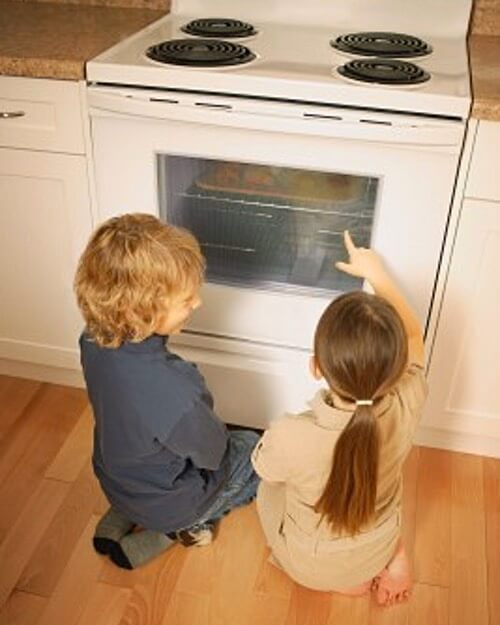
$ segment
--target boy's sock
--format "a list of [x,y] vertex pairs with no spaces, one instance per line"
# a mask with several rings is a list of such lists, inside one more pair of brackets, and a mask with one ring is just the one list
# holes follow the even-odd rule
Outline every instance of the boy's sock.
[[109,554],[111,559],[117,566],[127,569],[134,569],[146,563],[166,550],[176,542],[163,533],[150,530],[143,530],[125,535],[119,542],[114,542]]
[[197,526],[175,532],[174,534],[178,541],[185,546],[200,546],[198,547],[209,545],[213,541],[216,529],[217,522],[213,521],[209,521]]
[[110,508],[97,524],[93,539],[93,544],[96,551],[101,554],[109,554],[113,546],[121,540],[126,534],[132,530],[135,524],[112,508]]

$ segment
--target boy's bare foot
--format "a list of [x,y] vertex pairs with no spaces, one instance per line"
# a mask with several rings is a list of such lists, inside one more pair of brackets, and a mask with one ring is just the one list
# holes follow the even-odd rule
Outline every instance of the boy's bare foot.
[[409,598],[412,586],[412,582],[409,562],[403,545],[400,543],[393,558],[382,572],[372,580],[371,589],[376,595],[376,600],[379,605],[388,606],[405,601]]

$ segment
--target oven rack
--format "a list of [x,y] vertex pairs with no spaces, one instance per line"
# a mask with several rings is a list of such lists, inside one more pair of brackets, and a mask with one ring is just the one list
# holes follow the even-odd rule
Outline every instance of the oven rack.
[[357,288],[361,286],[362,280],[334,270],[334,261],[343,259],[344,255],[329,255],[323,246],[317,248],[307,256],[296,257],[291,263],[281,263],[265,264],[259,256],[259,250],[220,245],[200,241],[200,246],[207,261],[206,277],[209,282],[231,284],[236,286],[251,287],[258,286],[264,288],[266,284],[274,289],[299,292],[329,293]]
[[[259,198],[239,197],[232,197],[225,194],[210,193],[188,190],[187,191],[175,193],[178,197],[197,200],[210,201],[221,203],[244,205],[265,209],[273,209],[325,215],[333,215],[343,217],[355,217],[361,219],[373,220],[373,208],[365,211],[359,210],[354,212],[338,210],[331,208],[319,208],[308,206],[301,206],[288,203],[271,202]],[[363,207],[369,206],[369,203],[365,199],[362,203]],[[219,205],[215,210],[227,210]],[[338,202],[333,203],[338,205]]]
[[331,249],[341,256],[345,253],[343,234],[345,230],[349,230],[359,245],[369,246],[374,217],[373,212],[356,213],[321,209],[302,210],[292,205],[291,210],[285,205],[277,205],[257,198],[251,201],[214,194],[199,193],[190,190],[175,193],[175,199],[170,203],[173,208],[168,217],[169,220],[192,231],[198,239],[213,249],[224,250],[249,254],[254,250],[264,259],[268,260],[272,257],[289,256],[294,254],[307,255],[311,250],[319,247]]
[[[286,216],[284,211],[266,215],[260,206],[253,213],[250,207],[234,206],[216,210],[201,200],[189,198],[167,217],[172,224],[186,228],[194,234],[199,242],[207,262],[207,279],[212,282],[246,286],[264,285],[268,283],[279,284],[288,290],[296,288],[329,291],[338,291],[340,285],[356,288],[357,282],[343,277],[332,269],[337,260],[345,260],[346,254],[343,239],[343,228],[328,227],[326,221],[332,221],[332,215],[328,220],[322,215],[296,213]],[[333,221],[342,221],[340,225],[350,229],[359,245],[369,245],[370,231],[367,223],[349,218],[333,217]]]
[[[247,254],[258,254],[259,250],[255,247],[251,247],[238,245],[233,245],[202,240],[198,242],[202,248],[218,250],[228,252],[233,252]],[[344,252],[343,246],[336,242],[320,240],[315,239],[315,245],[319,248],[330,248],[338,252]],[[339,238],[343,236],[343,232],[337,232],[322,230],[317,230],[316,234],[321,235],[326,235],[324,234],[335,236]]]

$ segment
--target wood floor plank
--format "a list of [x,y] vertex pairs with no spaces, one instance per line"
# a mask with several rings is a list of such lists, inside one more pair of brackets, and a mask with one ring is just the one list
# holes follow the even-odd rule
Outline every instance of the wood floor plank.
[[245,622],[252,607],[252,598],[249,592],[255,585],[266,549],[263,533],[260,528],[254,502],[247,506],[235,510],[223,520],[218,537],[211,547],[216,554],[217,567],[218,575],[214,576],[211,593],[209,625],[231,625],[237,621]]
[[92,547],[91,541],[98,518],[93,515],[79,538],[55,589],[50,598],[39,620],[35,625],[76,625],[85,608],[89,594],[97,581],[103,564],[101,557],[96,554]]
[[417,485],[419,469],[420,447],[413,447],[405,463],[403,473],[403,493],[402,516],[402,537],[409,559],[414,569],[415,536],[416,532],[417,489]]
[[486,548],[488,583],[489,607],[490,618],[489,625],[496,625],[500,623],[500,460],[491,458],[483,458],[484,484],[484,496],[486,520]]
[[18,591],[14,591],[4,605],[0,610],[0,625],[33,625],[39,618],[47,603],[47,599],[42,597]]
[[270,594],[266,594],[254,592],[250,593],[246,616],[246,621],[241,621],[241,625],[254,625],[258,623],[260,625],[283,625],[286,621],[289,609],[290,599],[285,598]]
[[[295,583],[288,577],[284,571],[273,564],[269,560],[270,551],[267,547],[262,553],[262,558],[253,589],[249,593],[249,599],[246,625],[257,623],[264,625],[282,625],[286,620],[288,614],[291,595]],[[252,519],[254,524],[259,525],[258,517]]]
[[93,474],[92,468],[89,464],[82,469],[76,482],[69,484],[69,490],[64,500],[61,504],[57,515],[48,526],[38,546],[25,568],[17,585],[18,589],[48,597],[52,594],[78,539],[91,517],[97,493],[97,487]]
[[363,597],[354,598],[341,595],[337,593],[332,593],[331,604],[329,619],[327,625],[368,625],[370,613],[370,608],[372,599],[369,594]]
[[[409,602],[394,605],[390,607],[379,606],[372,599],[370,610],[369,625],[408,625],[409,617]],[[431,622],[426,620],[422,625],[432,624]]]
[[0,439],[3,438],[32,400],[36,393],[41,387],[41,383],[36,381],[15,378],[10,376],[0,375]]
[[[213,589],[214,579],[212,572],[220,569],[222,555],[220,547],[222,542],[217,539],[212,545],[201,548],[193,548],[187,549],[184,564],[180,572],[179,577],[176,583],[176,591],[190,595],[210,595]],[[221,530],[224,534],[226,529],[223,522]]]
[[56,456],[45,472],[45,477],[71,482],[76,480],[82,469],[89,461],[91,454],[94,422],[90,406],[82,412],[82,413]]
[[0,483],[4,482],[25,453],[25,447],[27,442],[32,438],[37,438],[43,428],[43,419],[39,417],[37,410],[32,408],[32,403],[42,401],[44,396],[48,391],[47,385],[41,385],[39,389],[35,392],[31,400],[23,409],[8,430],[6,434],[0,441]]
[[280,598],[289,601],[294,583],[282,569],[269,562],[269,556],[270,552],[267,548],[263,555],[262,563],[261,563],[254,587],[254,591],[259,594]]
[[119,625],[162,625],[166,613],[175,590],[176,582],[185,560],[187,550],[179,545],[157,558],[148,565],[137,571],[141,580],[134,585],[128,602]]
[[448,625],[449,621],[449,590],[445,588],[423,584],[416,584],[413,590],[413,593],[409,603],[409,625],[421,625],[425,624]]
[[[157,574],[160,569],[163,565],[165,558],[170,557],[166,554],[163,555],[135,570],[128,570],[122,569],[113,564],[107,557],[102,556],[103,566],[99,577],[99,581],[107,585],[131,589],[143,585],[148,584]],[[183,549],[179,545],[178,550]]]
[[49,524],[55,516],[68,490],[68,484],[51,480],[42,480],[30,499],[19,517],[11,527],[0,547],[0,607],[6,602],[11,592],[14,588],[24,568]]
[[127,588],[120,588],[111,586],[98,582],[91,591],[82,614],[76,625],[118,625],[122,619],[125,608],[130,598],[131,590]]
[[292,590],[287,617],[283,625],[326,625],[329,620],[331,609],[331,593],[314,591],[295,584]]
[[[261,567],[266,549],[263,540],[263,535],[259,526],[254,504],[244,509],[236,510],[228,517],[224,518],[220,524],[217,537],[211,545],[205,548],[188,549],[185,562],[176,585],[176,591],[192,594],[211,594],[214,589],[214,581],[213,570],[223,570],[228,578],[232,578],[232,572],[246,567],[248,574],[248,579],[251,580],[252,573],[247,565],[252,562],[252,570],[255,576],[253,580],[254,584]],[[249,560],[245,561],[249,543],[253,552],[250,556]],[[246,537],[243,534],[242,527],[246,528]],[[237,578],[241,578],[241,572],[238,570]],[[248,586],[247,591],[254,586]]]
[[448,587],[450,582],[451,542],[450,532],[451,514],[451,454],[441,450],[421,448],[419,454],[419,463],[420,469],[418,474],[416,524],[414,555],[414,575],[417,582]]
[[31,402],[24,414],[29,413],[21,428],[16,428],[15,444],[10,445],[6,454],[9,458],[3,466],[10,465],[6,474],[0,475],[0,500],[2,504],[0,511],[0,529],[5,530],[9,528],[20,514],[30,495],[42,479],[46,469],[58,452],[82,411],[86,403],[85,396],[81,389],[45,385],[36,396],[36,401]]
[[450,624],[455,625],[483,625],[488,623],[485,519],[484,507],[482,461],[480,457],[463,454],[452,454],[452,465],[451,560],[450,595]]
[[[106,513],[110,506],[103,492],[102,492],[99,487],[98,492],[98,496],[95,502],[94,509],[94,513],[100,517]],[[97,482],[97,478],[95,478],[96,484]]]
[[206,625],[209,621],[210,601],[210,597],[206,595],[193,594],[181,592],[175,592],[166,609],[162,623],[170,625]]

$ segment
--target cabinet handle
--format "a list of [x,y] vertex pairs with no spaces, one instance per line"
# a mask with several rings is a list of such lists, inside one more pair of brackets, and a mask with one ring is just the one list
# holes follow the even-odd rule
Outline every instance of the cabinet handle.
[[0,118],[3,119],[10,119],[17,118],[25,116],[26,113],[23,111],[6,111],[4,112],[0,111]]

